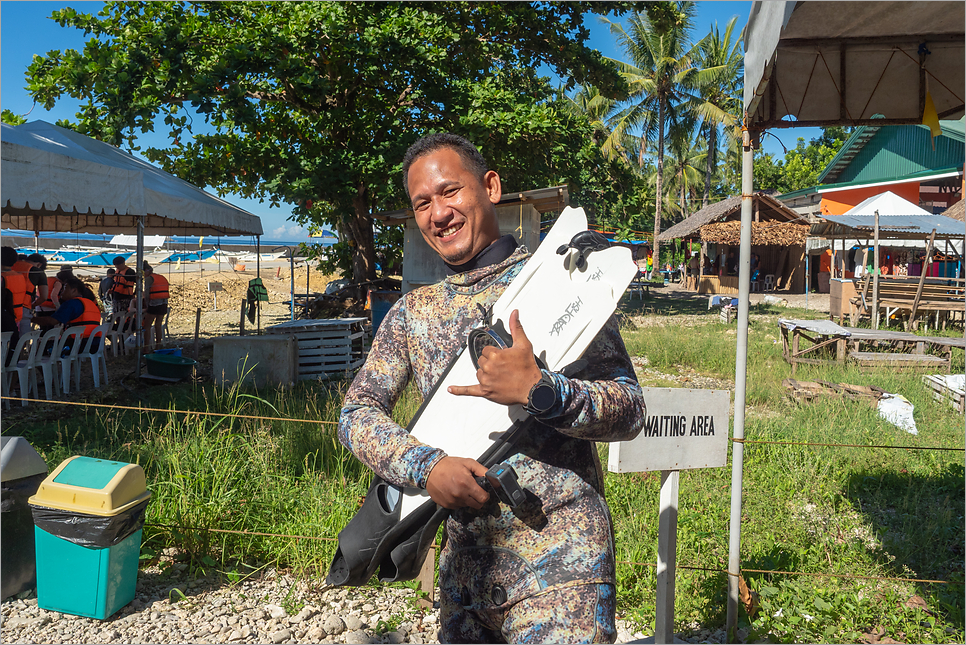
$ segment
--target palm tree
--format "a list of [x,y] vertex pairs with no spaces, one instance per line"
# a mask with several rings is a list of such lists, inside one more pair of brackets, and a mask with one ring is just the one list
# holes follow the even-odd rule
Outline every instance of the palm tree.
[[[657,239],[660,232],[663,209],[663,186],[665,139],[668,128],[677,119],[680,107],[690,105],[694,100],[688,89],[693,86],[697,69],[693,62],[698,52],[697,47],[687,45],[695,13],[694,2],[650,3],[645,14],[634,12],[627,18],[627,30],[622,24],[604,19],[633,63],[614,61],[630,87],[629,104],[612,118],[612,128],[616,135],[623,136],[640,127],[645,139],[657,138],[656,160],[657,166],[653,249],[656,263],[659,258],[659,244]],[[638,166],[643,168],[645,145],[640,145],[638,155]]]
[[[689,215],[688,203],[690,198],[697,195],[702,181],[702,166],[706,165],[707,152],[703,142],[695,136],[695,124],[693,114],[682,120],[669,133],[669,154],[665,163],[670,165],[670,177],[668,195],[668,200],[672,206],[669,210],[676,211],[676,219],[681,220]],[[676,193],[677,199],[672,199]]]
[[617,102],[600,94],[599,90],[592,85],[584,85],[571,97],[561,91],[561,97],[574,113],[585,115],[593,128],[593,139],[595,144],[600,147],[607,159],[613,159],[623,155],[623,142],[621,137],[615,135],[608,118],[614,109]]
[[731,41],[737,20],[736,16],[728,22],[723,34],[719,33],[717,22],[707,37],[701,42],[698,62],[701,72],[697,79],[698,100],[694,106],[694,111],[702,120],[702,127],[708,143],[708,149],[702,207],[708,205],[712,174],[717,166],[718,145],[717,140],[719,126],[735,128],[740,122],[740,93],[743,74],[743,58],[740,48],[740,38]]

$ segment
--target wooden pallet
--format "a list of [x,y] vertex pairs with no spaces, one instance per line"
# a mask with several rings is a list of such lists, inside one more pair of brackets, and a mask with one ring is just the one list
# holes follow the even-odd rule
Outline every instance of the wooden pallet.
[[369,319],[361,318],[307,320],[291,321],[266,328],[265,333],[292,335],[297,338],[299,363],[298,370],[300,380],[321,379],[348,376],[364,364],[367,353],[368,332],[366,328]]
[[964,389],[955,387],[948,384],[941,376],[933,375],[923,375],[922,380],[932,391],[934,399],[947,402],[955,409],[961,413],[966,412],[966,392]]

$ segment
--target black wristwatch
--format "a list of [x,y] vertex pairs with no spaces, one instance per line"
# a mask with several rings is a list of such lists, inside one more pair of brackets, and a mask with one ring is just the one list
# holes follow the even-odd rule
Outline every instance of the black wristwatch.
[[532,415],[539,415],[544,413],[551,409],[556,402],[557,398],[556,390],[552,379],[545,373],[541,371],[541,379],[531,387],[526,408],[527,412]]

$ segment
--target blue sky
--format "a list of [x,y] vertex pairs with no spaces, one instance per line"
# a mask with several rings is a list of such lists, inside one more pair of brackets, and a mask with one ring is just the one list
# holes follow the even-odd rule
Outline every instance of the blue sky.
[[[34,120],[56,121],[60,119],[73,119],[77,104],[63,99],[49,112],[35,105],[25,89],[24,73],[34,54],[42,55],[52,50],[74,49],[81,50],[85,41],[84,33],[72,28],[63,28],[48,18],[53,10],[69,6],[85,13],[97,13],[102,2],[25,1],[5,0],[0,3],[0,107]],[[284,204],[279,208],[269,208],[269,203],[228,194],[227,200],[261,217],[266,239],[305,240],[306,231],[288,220],[291,208]],[[738,16],[737,32],[744,27],[751,7],[751,2],[705,1],[698,2],[695,36],[702,37],[716,20],[722,29],[732,17]],[[595,16],[589,16],[586,23],[591,32],[591,44],[609,58],[625,59],[606,26]],[[776,132],[786,147],[793,148],[798,136],[813,137],[818,131],[814,129],[794,129]],[[783,150],[774,137],[766,137],[763,143],[766,150],[781,158]],[[145,135],[140,145],[151,145],[150,135]],[[156,145],[163,143],[159,136]]]

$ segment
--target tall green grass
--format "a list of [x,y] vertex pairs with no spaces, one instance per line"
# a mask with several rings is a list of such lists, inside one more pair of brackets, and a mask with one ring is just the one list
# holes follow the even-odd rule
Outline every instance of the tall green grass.
[[[800,366],[794,378],[877,386],[907,398],[914,404],[919,436],[909,435],[878,416],[877,411],[864,403],[830,398],[800,404],[787,397],[780,383],[792,373],[782,357],[776,316],[760,309],[751,318],[748,343],[746,440],[755,441],[874,445],[884,447],[866,448],[747,443],[744,452],[741,558],[743,569],[799,572],[812,575],[745,574],[762,605],[752,621],[743,611],[740,624],[750,628],[753,637],[782,642],[853,642],[881,627],[892,639],[908,642],[957,642],[963,639],[964,608],[963,595],[964,476],[963,452],[912,450],[894,446],[963,448],[963,416],[933,399],[918,373],[858,369],[842,365]],[[678,564],[714,570],[727,568],[731,468],[681,472],[678,547]],[[647,356],[650,368],[676,375],[684,369],[726,381],[735,379],[735,329],[716,322],[686,328],[666,325],[624,331],[625,342],[632,355]],[[624,562],[656,562],[659,473],[607,476],[608,498],[616,520],[618,559]],[[679,626],[724,624],[728,580],[721,572],[679,569],[676,581],[676,616]],[[625,564],[618,567],[620,599],[623,609],[646,624],[653,621],[655,575],[652,567]],[[855,576],[943,580],[953,584],[863,580]],[[924,598],[931,614],[905,605],[913,594]],[[783,318],[819,317],[812,312],[780,310]],[[953,361],[962,371],[962,352]]]
[[[863,403],[829,398],[801,404],[788,398],[780,382],[792,373],[782,357],[776,318],[820,317],[813,312],[756,307],[749,328],[741,559],[747,581],[759,597],[760,609],[752,618],[742,611],[739,624],[751,629],[751,638],[783,642],[856,642],[865,634],[884,630],[893,640],[908,642],[964,642],[964,453],[890,447],[963,447],[963,417],[933,398],[916,373],[856,369],[842,365],[800,366],[795,378],[877,386],[908,398],[914,404],[919,436],[903,433]],[[336,546],[333,538],[354,514],[370,482],[371,473],[339,444],[335,425],[283,420],[288,418],[337,421],[347,383],[303,382],[293,389],[270,390],[182,385],[138,391],[115,390],[118,405],[210,412],[212,416],[75,408],[40,405],[4,416],[3,434],[25,436],[53,467],[70,455],[81,454],[143,464],[153,496],[148,508],[144,552],[150,555],[175,546],[198,566],[245,572],[271,562],[310,576],[323,576]],[[726,603],[731,468],[682,471],[680,475],[676,629],[724,626]],[[605,484],[616,532],[619,614],[653,627],[660,473],[614,474],[606,473]],[[629,353],[648,358],[649,368],[671,376],[659,383],[667,386],[677,374],[691,371],[729,383],[735,379],[736,331],[692,304],[660,301],[660,325],[623,330]],[[393,414],[404,425],[420,405],[419,395],[410,387]],[[869,580],[854,576],[945,580],[952,584]],[[790,445],[756,441],[875,445],[879,448]],[[913,594],[924,598],[930,613],[905,605]],[[757,574],[748,569],[798,572],[811,575]],[[953,370],[963,370],[963,354],[956,352]],[[276,420],[233,418],[229,414],[270,417]],[[681,313],[692,317],[687,327],[677,323]],[[607,445],[599,446],[606,464]]]

